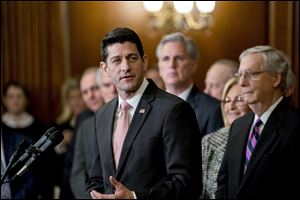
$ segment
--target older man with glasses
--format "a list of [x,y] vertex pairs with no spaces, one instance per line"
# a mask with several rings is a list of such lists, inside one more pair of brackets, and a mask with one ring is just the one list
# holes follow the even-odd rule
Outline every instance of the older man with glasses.
[[299,110],[291,106],[284,97],[286,84],[286,75],[290,66],[283,53],[269,46],[257,46],[246,50],[240,56],[240,63],[239,72],[235,75],[242,89],[242,94],[245,101],[253,112],[247,114],[235,121],[231,127],[226,151],[218,177],[218,189],[216,193],[216,198],[230,198],[228,199],[243,198],[253,199],[262,198],[287,198],[296,196],[298,187],[296,183],[299,176],[299,155],[295,152],[299,152]]

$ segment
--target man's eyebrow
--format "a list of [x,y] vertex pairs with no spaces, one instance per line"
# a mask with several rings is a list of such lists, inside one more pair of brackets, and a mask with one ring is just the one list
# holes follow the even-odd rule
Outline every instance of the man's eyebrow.
[[116,56],[111,56],[113,57],[109,58],[111,60],[117,58],[121,57],[119,56],[121,55],[114,55]]

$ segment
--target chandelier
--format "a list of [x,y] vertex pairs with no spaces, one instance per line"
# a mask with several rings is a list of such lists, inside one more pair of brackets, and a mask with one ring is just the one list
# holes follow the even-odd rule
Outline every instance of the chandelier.
[[215,7],[215,1],[164,1],[143,1],[144,9],[148,12],[149,24],[154,30],[161,30],[167,33],[169,33],[175,30],[182,30],[186,31],[193,30],[204,30],[212,26],[213,20],[211,14]]

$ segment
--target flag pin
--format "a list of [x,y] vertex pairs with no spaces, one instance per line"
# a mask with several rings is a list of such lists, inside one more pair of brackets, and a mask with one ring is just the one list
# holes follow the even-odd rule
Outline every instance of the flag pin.
[[139,113],[145,113],[145,109],[141,109],[140,108]]

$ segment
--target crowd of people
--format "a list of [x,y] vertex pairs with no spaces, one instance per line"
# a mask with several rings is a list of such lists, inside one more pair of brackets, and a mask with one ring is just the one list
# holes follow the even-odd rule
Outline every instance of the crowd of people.
[[[1,185],[1,198],[32,199],[129,199],[183,199],[216,199],[296,197],[296,183],[299,173],[299,157],[296,153],[299,149],[299,110],[292,105],[289,97],[293,94],[296,81],[288,59],[282,52],[270,46],[255,46],[242,51],[238,62],[230,59],[221,59],[212,64],[206,74],[204,91],[200,90],[195,84],[199,55],[198,48],[194,40],[179,32],[169,34],[163,37],[156,48],[157,66],[149,68],[147,55],[144,51],[142,42],[136,32],[128,28],[116,28],[105,35],[101,43],[101,59],[100,66],[87,68],[79,79],[75,77],[68,78],[62,87],[61,100],[61,112],[53,124],[65,137],[61,142],[43,156],[18,179],[10,181],[10,174]],[[22,139],[29,145],[35,143],[47,128],[26,110],[27,106],[30,102],[28,90],[17,81],[11,81],[5,85],[2,96],[4,111],[1,118],[1,176],[7,166],[10,158]]]

